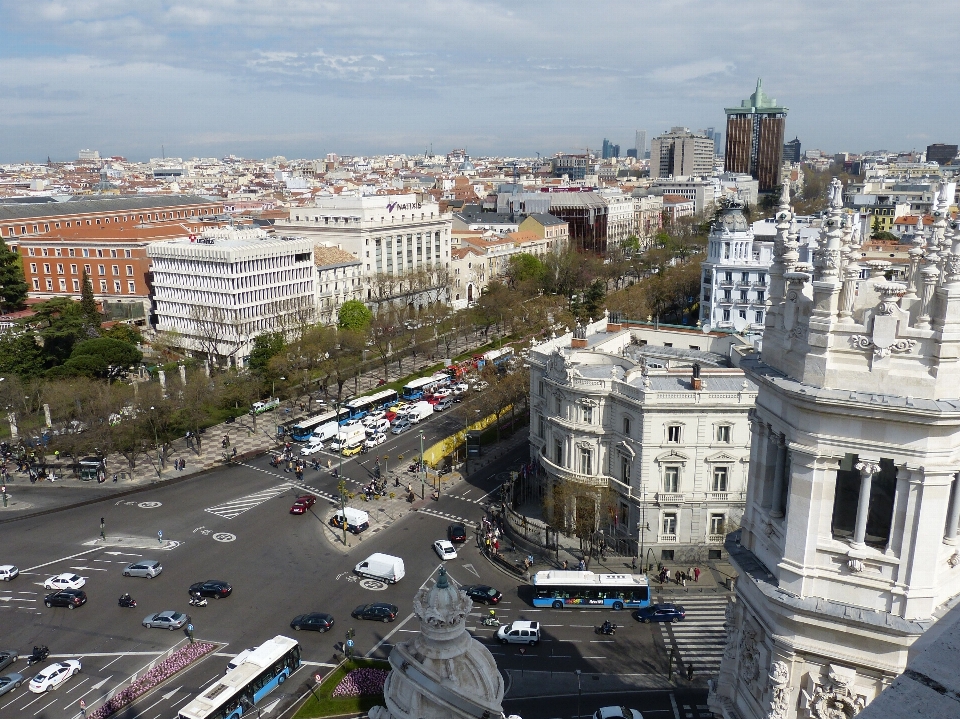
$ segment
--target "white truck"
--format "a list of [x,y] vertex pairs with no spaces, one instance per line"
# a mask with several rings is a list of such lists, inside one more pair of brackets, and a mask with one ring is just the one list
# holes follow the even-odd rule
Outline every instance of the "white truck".
[[342,451],[345,447],[363,443],[366,437],[365,432],[365,427],[359,424],[355,425],[342,427],[329,446],[330,450],[338,453]]
[[256,415],[276,408],[280,406],[280,400],[277,398],[271,398],[265,401],[260,401],[253,403],[249,414]]
[[430,402],[424,401],[420,401],[405,410],[405,415],[411,424],[415,424],[432,415],[434,410]]
[[341,428],[339,424],[335,419],[322,425],[315,429],[313,433],[313,438],[315,438],[322,442],[335,437]]
[[398,582],[405,574],[404,562],[401,558],[381,553],[374,553],[355,567],[355,571],[358,575],[381,580],[391,584]]

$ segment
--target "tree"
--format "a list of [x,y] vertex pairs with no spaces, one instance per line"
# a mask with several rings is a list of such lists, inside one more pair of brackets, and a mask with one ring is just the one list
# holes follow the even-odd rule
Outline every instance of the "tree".
[[75,344],[71,354],[71,359],[82,356],[96,356],[103,360],[108,367],[114,372],[133,365],[139,364],[142,360],[143,355],[134,345],[115,339],[101,337],[93,339],[81,341]]
[[9,249],[5,242],[0,242],[0,310],[6,313],[22,309],[28,292],[28,287],[25,281],[20,256]]
[[534,294],[542,282],[545,270],[543,262],[535,256],[528,253],[522,253],[510,256],[506,272],[507,285],[513,289],[526,289],[529,294]]
[[252,371],[259,372],[266,370],[272,358],[280,354],[283,350],[285,345],[283,333],[277,332],[259,334],[256,338],[255,336],[249,362],[249,367]]
[[81,288],[80,312],[83,318],[84,325],[89,328],[99,330],[102,322],[102,316],[97,306],[94,294],[92,283],[85,269],[82,273]]
[[26,331],[15,332],[10,330],[0,335],[0,374],[24,377],[38,376],[44,372],[44,357],[41,345],[37,343],[37,338],[32,332]]
[[359,300],[348,300],[341,305],[338,315],[338,325],[341,329],[345,329],[355,331],[364,331],[369,327],[373,317],[371,310]]

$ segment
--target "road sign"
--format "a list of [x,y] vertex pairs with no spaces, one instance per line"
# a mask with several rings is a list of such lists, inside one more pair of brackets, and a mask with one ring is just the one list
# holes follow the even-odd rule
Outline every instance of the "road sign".
[[322,683],[324,676],[320,673],[315,673],[314,677],[315,682],[318,684]]
[[526,648],[524,647],[520,647],[519,649],[519,653],[522,655],[525,654]]

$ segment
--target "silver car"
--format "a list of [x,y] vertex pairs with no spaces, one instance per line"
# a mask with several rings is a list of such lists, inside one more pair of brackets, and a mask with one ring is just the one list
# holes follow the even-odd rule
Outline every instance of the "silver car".
[[187,624],[190,620],[189,616],[183,613],[168,610],[163,612],[149,615],[142,622],[143,626],[147,628],[166,628],[172,631],[180,628]]
[[123,576],[152,578],[160,574],[163,568],[160,562],[155,560],[141,560],[127,566],[123,571]]
[[0,696],[19,687],[23,683],[24,679],[23,675],[16,673],[10,673],[0,677]]

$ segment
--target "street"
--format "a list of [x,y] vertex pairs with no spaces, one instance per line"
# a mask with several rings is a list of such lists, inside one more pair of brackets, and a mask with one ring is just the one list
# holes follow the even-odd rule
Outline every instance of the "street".
[[[54,693],[35,696],[22,688],[0,698],[0,715],[65,719],[78,717],[81,697],[91,711],[123,680],[147,666],[171,646],[186,640],[183,632],[144,628],[140,622],[153,611],[176,610],[190,614],[197,638],[221,643],[218,650],[135,704],[126,719],[166,719],[224,671],[228,658],[277,634],[294,635],[288,623],[297,614],[320,611],[333,614],[336,624],[329,633],[297,632],[305,663],[295,678],[273,693],[265,704],[279,716],[318,674],[326,674],[336,663],[336,646],[350,627],[356,628],[356,650],[369,656],[386,657],[393,643],[410,638],[419,629],[410,607],[417,589],[432,582],[440,561],[430,546],[433,540],[446,537],[446,527],[453,519],[476,525],[489,497],[500,486],[495,475],[527,459],[527,447],[523,444],[451,488],[445,485],[439,501],[418,502],[412,507],[400,499],[350,503],[371,513],[371,529],[358,538],[348,534],[348,546],[325,521],[337,502],[337,478],[325,469],[306,471],[303,482],[270,464],[268,456],[137,493],[0,525],[0,562],[19,565],[21,577],[0,586],[0,649],[18,649],[22,659],[10,669],[31,677],[37,667],[26,668],[25,657],[36,643],[49,645],[52,659],[81,658],[82,672]],[[543,623],[543,641],[522,655],[514,645],[502,647],[492,641],[494,630],[477,625],[488,609],[475,605],[469,630],[489,647],[509,683],[520,689],[533,672],[627,674],[649,678],[644,687],[660,690],[657,707],[667,695],[665,634],[658,625],[639,625],[626,613],[531,608],[528,586],[498,570],[482,557],[471,538],[447,565],[451,577],[460,584],[487,583],[506,595],[496,611],[502,620],[529,619]],[[86,577],[87,604],[74,610],[44,607],[42,581],[67,570]],[[356,578],[352,567],[373,551],[399,555],[405,560],[406,577],[394,586]],[[234,586],[232,595],[200,607],[187,607],[189,584],[208,579],[222,579]],[[396,603],[401,613],[392,625],[351,619],[350,612],[358,605],[372,601]],[[343,473],[353,491],[370,480],[375,454],[370,453],[343,461]],[[415,428],[379,447],[380,455],[404,455],[403,468],[419,453],[419,437]],[[569,702],[533,708],[529,699],[515,699],[523,717],[573,716]],[[154,579],[122,577],[123,567],[140,558],[161,561],[164,572]],[[424,446],[450,433],[454,416],[444,414],[424,423]],[[303,516],[289,514],[291,502],[306,491],[316,494],[318,502]],[[593,630],[606,617],[622,626],[615,637],[598,637]],[[139,603],[135,609],[117,607],[117,597],[128,591]],[[105,521],[106,541],[99,539],[101,516]]]

